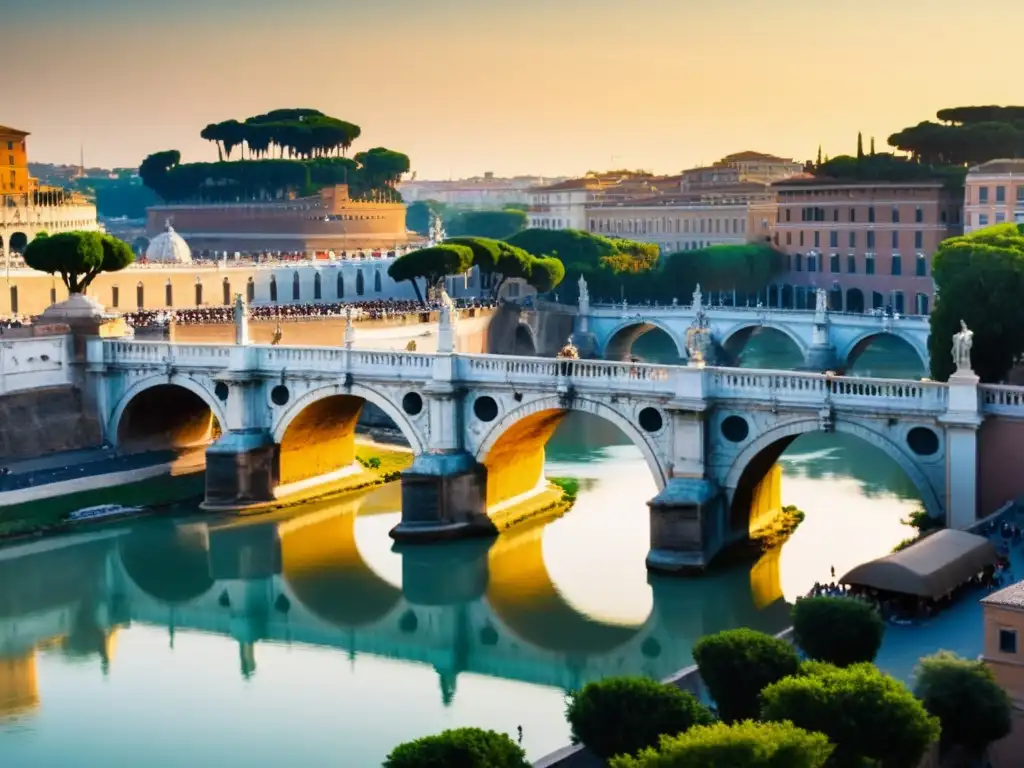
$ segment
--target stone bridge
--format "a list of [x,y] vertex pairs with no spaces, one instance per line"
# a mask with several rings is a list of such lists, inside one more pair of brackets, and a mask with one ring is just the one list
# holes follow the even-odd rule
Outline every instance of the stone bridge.
[[87,368],[108,441],[124,451],[156,444],[181,446],[207,443],[206,505],[215,509],[237,509],[269,502],[356,474],[354,430],[363,403],[374,403],[396,423],[415,454],[414,464],[402,476],[402,520],[391,533],[398,540],[431,540],[491,534],[509,522],[500,516],[544,490],[544,445],[566,413],[579,410],[613,423],[641,450],[660,491],[651,502],[651,569],[701,570],[724,544],[747,535],[753,523],[752,504],[780,453],[799,435],[817,430],[851,433],[890,456],[913,481],[928,512],[958,527],[976,519],[977,431],[985,413],[976,376],[965,370],[946,383],[844,377],[827,374],[722,368],[701,365],[668,366],[455,353],[452,323],[443,321],[437,354],[248,344],[243,327],[234,346],[93,339],[87,345]]
[[590,305],[585,290],[581,295],[576,327],[577,344],[595,357],[612,360],[628,360],[632,345],[641,336],[655,329],[663,331],[675,345],[681,360],[688,359],[687,343],[691,328],[702,327],[710,333],[714,349],[722,362],[734,361],[753,334],[765,330],[775,331],[789,339],[803,358],[806,370],[848,370],[865,349],[881,337],[895,338],[905,343],[908,352],[920,361],[925,371],[929,369],[928,341],[930,330],[929,319],[925,316],[888,317],[883,314],[833,312],[828,310],[825,291],[820,291],[817,309],[813,311],[760,307],[707,305],[698,289],[689,306],[668,306]]

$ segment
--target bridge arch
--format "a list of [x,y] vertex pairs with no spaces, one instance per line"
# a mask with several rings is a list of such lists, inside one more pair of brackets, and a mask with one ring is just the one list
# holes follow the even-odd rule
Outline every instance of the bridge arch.
[[[639,448],[652,472],[659,492],[667,484],[669,471],[652,436],[638,426],[638,418],[628,416],[600,401],[578,396],[566,400],[555,394],[540,397],[504,413],[484,435],[474,455],[476,460],[487,467],[487,503],[490,507],[529,492],[542,483],[545,445],[564,416],[570,411],[589,413],[613,424]],[[669,424],[663,424],[660,431],[670,429]]]
[[[165,435],[173,448],[209,442],[212,435],[211,429],[224,429],[228,419],[222,405],[201,382],[182,374],[148,376],[133,384],[121,395],[107,423],[107,439],[120,448],[130,441],[151,440]],[[185,423],[176,424],[175,419],[186,418]]]
[[731,355],[738,356],[742,351],[754,333],[761,330],[768,330],[786,337],[791,342],[802,357],[806,355],[807,345],[803,339],[790,328],[784,324],[752,322],[744,322],[732,327],[719,337],[721,346]]
[[928,352],[916,339],[895,329],[889,331],[872,329],[857,336],[839,352],[839,359],[845,368],[850,368],[867,348],[880,338],[887,337],[897,339],[910,348],[917,356],[923,368],[927,372],[930,366],[930,360]]
[[658,320],[636,316],[624,320],[614,327],[608,334],[601,350],[603,359],[610,360],[624,360],[628,359],[633,344],[641,337],[652,331],[657,330],[662,332],[671,339],[681,360],[687,359],[687,355],[685,339],[678,334],[668,325]]
[[118,556],[122,569],[135,587],[150,598],[165,605],[180,605],[192,603],[208,593],[215,584],[211,569],[209,533],[205,524],[181,525],[173,523],[156,522],[136,527],[118,540]]
[[516,327],[513,338],[513,354],[519,356],[536,356],[538,353],[538,346],[535,334],[532,328],[527,323],[519,323]]
[[[774,465],[787,447],[801,435],[821,430],[818,418],[802,418],[779,425],[760,434],[740,451],[733,460],[722,484],[727,494],[728,511],[734,530],[741,529],[748,518],[752,496],[757,486]],[[834,421],[834,431],[854,436],[879,449],[897,464],[914,485],[928,514],[933,517],[944,519],[945,513],[942,496],[910,453],[887,436],[862,424],[838,418]],[[944,447],[938,455],[944,455]]]
[[408,415],[384,394],[353,382],[349,387],[338,384],[314,388],[284,407],[274,420],[272,434],[275,443],[279,445],[279,481],[282,486],[341,470],[355,463],[355,428],[365,403],[372,403],[387,415],[403,434],[415,455],[424,451],[425,440],[411,419],[422,417],[426,410],[424,396],[417,392],[420,409],[414,418]]

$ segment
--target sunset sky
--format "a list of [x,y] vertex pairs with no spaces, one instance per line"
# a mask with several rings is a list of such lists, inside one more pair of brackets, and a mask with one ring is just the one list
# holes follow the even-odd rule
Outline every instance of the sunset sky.
[[6,4],[0,13],[5,71],[0,123],[30,131],[29,155],[36,161],[75,163],[84,144],[86,165],[135,166],[150,152],[176,147],[186,161],[216,159],[215,149],[197,135],[205,124],[283,107],[312,107],[363,127],[355,151],[381,145],[408,153],[420,178],[449,178],[483,173],[575,174],[615,166],[674,172],[747,148],[808,160],[821,144],[828,155],[853,152],[858,129],[882,148],[889,133],[926,119],[947,105],[1020,103],[1019,50],[999,29],[1021,18],[1019,0],[424,0],[27,0]]

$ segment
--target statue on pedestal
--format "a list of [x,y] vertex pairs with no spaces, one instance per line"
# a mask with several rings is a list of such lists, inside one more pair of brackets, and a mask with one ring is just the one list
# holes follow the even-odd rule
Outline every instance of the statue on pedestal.
[[584,276],[581,274],[578,281],[578,304],[582,307],[589,307],[589,299],[590,301],[588,286]]
[[956,373],[973,373],[971,361],[971,352],[973,344],[973,333],[967,326],[963,320],[961,320],[961,331],[953,336],[952,356],[956,367]]
[[827,304],[828,298],[827,293],[823,288],[818,288],[816,292],[816,302],[815,313],[823,313],[827,312]]
[[355,333],[353,323],[353,310],[351,306],[345,308],[346,324],[344,334],[344,345],[346,349],[351,349],[354,343]]
[[233,315],[236,334],[235,343],[239,345],[244,345],[249,343],[248,323],[248,312],[244,298],[241,293],[236,293],[233,311]]
[[695,290],[692,295],[692,306],[695,311],[700,312],[702,305],[702,294],[699,282],[698,284],[697,282]]

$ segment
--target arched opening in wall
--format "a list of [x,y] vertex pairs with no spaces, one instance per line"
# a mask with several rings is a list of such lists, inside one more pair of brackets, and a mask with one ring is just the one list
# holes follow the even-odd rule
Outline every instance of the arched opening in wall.
[[139,281],[136,287],[136,299],[137,309],[143,309],[145,304],[145,298],[144,287],[143,283]]
[[833,283],[828,295],[828,307],[830,311],[839,312],[844,311],[844,295],[842,290],[838,283]]
[[301,605],[318,619],[333,627],[351,629],[374,626],[390,615],[401,602],[402,590],[382,578],[368,566],[358,549],[355,524],[362,498],[356,501],[315,504],[309,515],[296,519],[297,525],[283,529],[281,534],[282,574],[291,594]]
[[864,295],[860,288],[849,288],[846,293],[846,311],[852,313],[863,313],[865,310]]
[[872,299],[871,308],[874,310],[884,309],[886,304],[885,296],[881,293],[877,291],[872,291]]
[[772,368],[788,370],[799,368],[804,362],[804,355],[802,349],[792,337],[782,330],[769,326],[752,325],[736,329],[722,342],[723,362],[728,365],[749,368]]
[[638,321],[624,326],[615,331],[606,344],[604,358],[608,360],[623,361],[632,360],[655,363],[678,364],[685,356],[685,352],[669,332],[656,324]]
[[343,299],[345,295],[345,282],[343,274],[339,271],[336,281],[336,298],[339,300]]
[[782,309],[793,309],[795,306],[794,291],[793,286],[788,284],[783,286],[782,285],[780,299]]
[[232,302],[231,287],[230,279],[226,276],[222,282],[222,303],[229,306]]
[[134,239],[132,243],[132,247],[134,252],[137,256],[141,256],[145,254],[150,244],[148,238],[140,236]]
[[[769,558],[782,591],[789,602],[807,593],[815,582],[828,583],[858,564],[889,554],[898,543],[916,535],[916,529],[901,523],[916,511],[937,504],[935,495],[922,474],[916,482],[903,467],[919,459],[942,457],[942,432],[925,426],[899,431],[892,441],[883,436],[869,439],[866,433],[840,421],[834,433],[822,433],[815,419],[778,429],[779,437],[747,445],[738,455],[725,481],[729,530],[732,538],[747,536],[771,525],[782,506],[795,506],[807,516],[787,542]],[[742,443],[754,427],[748,413],[734,413],[714,421],[715,439]]]
[[381,274],[380,270],[375,270],[374,275],[374,292],[378,293],[382,293],[382,281]]
[[269,294],[271,302],[277,302],[278,296],[276,276],[271,275],[270,279],[269,288]]
[[924,293],[918,292],[915,297],[915,314],[922,316],[927,316],[930,312],[930,300],[928,295]]
[[119,308],[119,288],[116,284],[111,287],[111,308]]
[[[357,455],[361,455],[356,439],[357,432],[367,434],[382,442],[409,444],[410,436],[384,411],[361,397],[352,395],[330,395],[310,403],[292,416],[279,440],[279,484],[283,486],[346,470],[358,470]],[[418,392],[411,391],[405,394],[399,406],[410,417],[418,416],[426,406],[425,398]],[[289,396],[285,388],[272,393],[271,397],[286,401]],[[367,458],[372,457],[372,448],[366,448]]]
[[255,283],[253,277],[249,277],[247,281],[246,292],[247,302],[251,303],[255,301]]
[[12,253],[19,254],[23,253],[29,242],[29,237],[23,232],[19,231],[14,233],[10,236],[9,243],[9,248]]
[[511,354],[517,356],[537,356],[537,351],[534,337],[529,327],[523,324],[516,325],[516,327],[513,339],[513,348]]
[[11,285],[9,289],[10,313],[16,315],[19,311],[18,292],[18,285]]
[[191,525],[158,522],[149,525],[134,527],[129,534],[119,538],[118,549],[121,563],[127,575],[137,588],[158,602],[170,605],[182,605],[200,598],[214,586],[214,580],[211,571],[209,534],[206,526],[201,524]]
[[625,451],[623,461],[629,463],[629,469],[642,478],[637,485],[648,486],[650,493],[641,503],[656,495],[658,486],[664,479],[648,440],[666,427],[670,416],[657,407],[643,407],[628,419],[605,407],[580,399],[563,404],[552,398],[550,407],[534,410],[537,405],[518,411],[510,411],[499,418],[497,402],[488,395],[480,395],[470,402],[470,419],[485,428],[494,421],[495,425],[483,443],[477,458],[487,469],[486,499],[489,510],[505,509],[546,488],[545,465],[549,443],[554,461],[567,460],[584,452]]
[[165,306],[171,309],[174,305],[173,294],[173,286],[170,279],[167,279],[165,286]]
[[885,378],[908,379],[919,379],[928,375],[927,365],[921,354],[908,340],[896,334],[881,331],[863,336],[852,347],[847,354],[844,367],[847,374]]
[[300,276],[298,271],[293,272],[292,289],[292,301],[298,301],[301,299],[301,293]]
[[356,271],[356,294],[359,296],[363,296],[365,291],[363,271],[360,269]]
[[779,286],[773,284],[768,287],[767,294],[767,303],[770,308],[775,308],[780,306],[780,290]]
[[172,450],[178,452],[207,445],[219,436],[221,428],[210,406],[198,395],[184,387],[173,384],[161,384],[140,391],[126,405],[116,426],[116,435],[118,450],[123,453],[136,453],[149,451]]
[[314,275],[314,300],[322,300],[322,279],[320,273],[316,272]]
[[203,286],[201,280],[202,279],[197,276],[195,286],[195,306],[198,307],[202,306],[203,302]]

